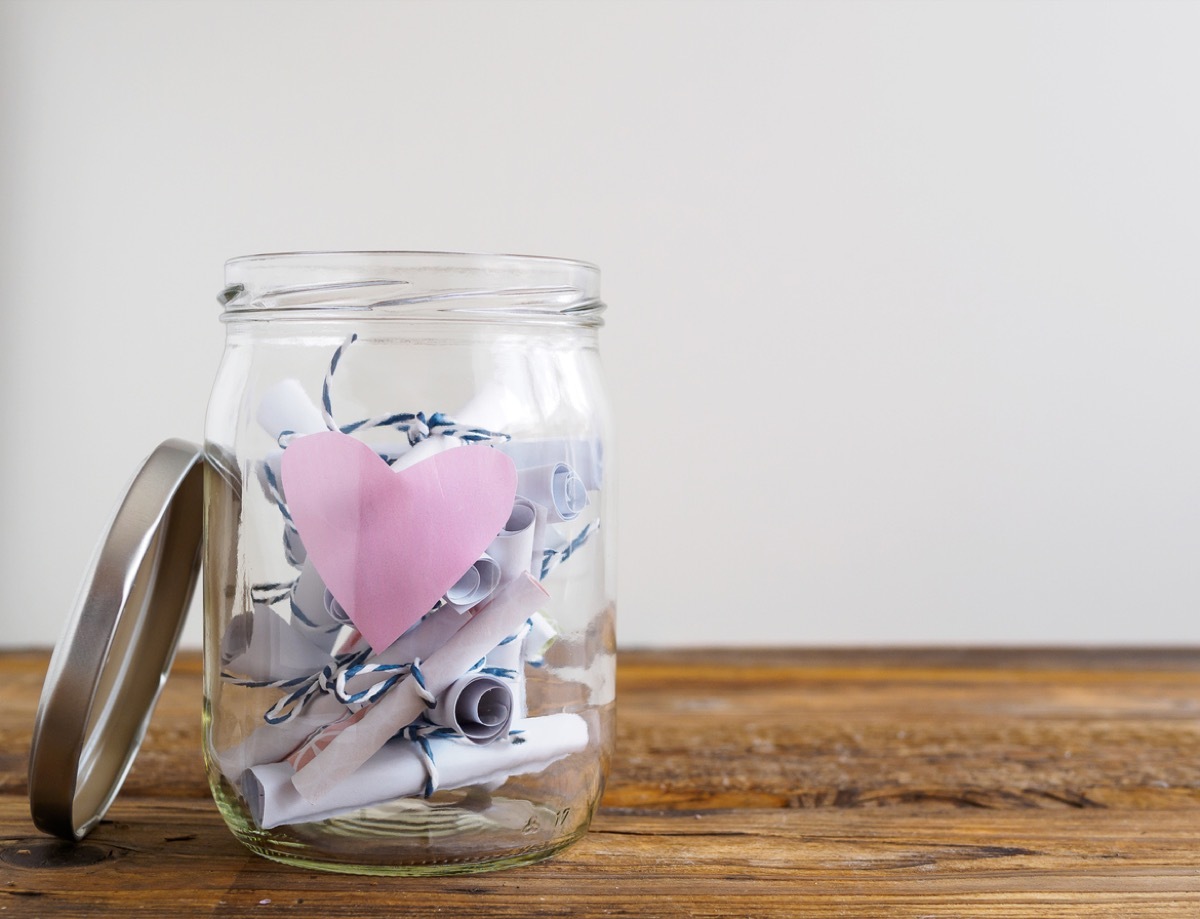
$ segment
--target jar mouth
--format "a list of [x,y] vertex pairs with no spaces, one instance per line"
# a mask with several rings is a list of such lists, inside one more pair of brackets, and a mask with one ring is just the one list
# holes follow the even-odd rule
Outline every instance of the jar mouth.
[[347,312],[361,312],[388,318],[545,320],[592,326],[602,325],[598,266],[582,261],[542,256],[406,251],[332,251],[272,253],[242,256],[225,262],[226,287],[217,298],[223,308],[222,321],[285,319],[343,318]]

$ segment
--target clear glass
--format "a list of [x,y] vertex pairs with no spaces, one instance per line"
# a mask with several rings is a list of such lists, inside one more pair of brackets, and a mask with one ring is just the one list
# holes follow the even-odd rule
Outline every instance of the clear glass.
[[205,757],[215,799],[233,833],[253,851],[283,862],[338,871],[379,874],[454,874],[541,860],[583,835],[598,804],[611,752],[615,669],[612,457],[597,347],[602,305],[594,266],[558,259],[425,253],[300,253],[231,260],[222,300],[228,339],[206,421],[205,559]]

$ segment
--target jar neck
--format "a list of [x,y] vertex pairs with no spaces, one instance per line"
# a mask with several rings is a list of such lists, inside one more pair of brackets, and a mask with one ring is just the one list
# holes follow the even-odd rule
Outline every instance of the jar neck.
[[226,288],[218,298],[224,310],[222,321],[281,319],[364,318],[489,321],[533,321],[599,327],[605,306],[599,296],[599,270],[593,265],[572,260],[526,256],[404,252],[330,252],[259,255],[234,259],[226,264]]

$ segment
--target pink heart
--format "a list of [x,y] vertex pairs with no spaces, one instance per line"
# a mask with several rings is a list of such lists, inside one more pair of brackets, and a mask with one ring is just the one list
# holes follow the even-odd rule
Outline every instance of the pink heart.
[[514,461],[500,451],[485,445],[469,445],[441,452],[396,473],[365,444],[340,432],[328,431],[295,438],[283,453],[281,473],[289,510],[312,563],[339,604],[376,653],[389,646],[414,623],[470,568],[508,521],[517,488]]

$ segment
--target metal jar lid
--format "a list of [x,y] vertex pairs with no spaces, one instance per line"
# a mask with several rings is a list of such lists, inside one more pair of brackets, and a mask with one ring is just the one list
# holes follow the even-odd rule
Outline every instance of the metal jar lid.
[[167,440],[149,456],[132,479],[82,581],[70,619],[53,654],[39,704],[30,759],[29,790],[33,821],[41,830],[71,840],[81,840],[105,814],[131,766],[172,661],[200,567],[203,471],[202,448],[181,440]]

